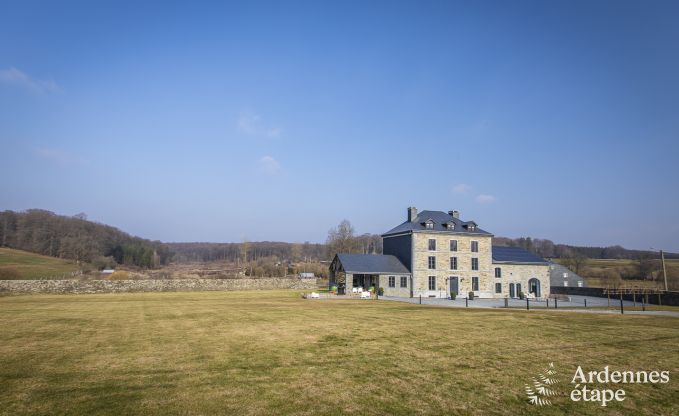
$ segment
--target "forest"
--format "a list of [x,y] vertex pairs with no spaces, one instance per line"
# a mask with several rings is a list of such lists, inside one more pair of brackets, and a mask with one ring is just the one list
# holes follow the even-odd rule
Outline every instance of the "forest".
[[37,209],[30,209],[22,212],[6,211],[0,212],[0,246],[24,250],[40,254],[61,258],[74,260],[79,263],[90,263],[101,269],[119,264],[144,268],[155,268],[170,262],[172,254],[167,245],[157,241],[151,241],[130,235],[114,227],[94,222],[88,221],[85,214],[79,214],[71,217],[59,215],[49,211]]

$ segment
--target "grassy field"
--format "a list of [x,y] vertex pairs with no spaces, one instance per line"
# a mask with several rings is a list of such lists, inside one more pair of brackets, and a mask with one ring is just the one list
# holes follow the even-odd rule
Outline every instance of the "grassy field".
[[[531,311],[446,309],[382,301],[301,300],[296,292],[283,291],[241,292],[0,296],[0,414],[156,414],[160,415],[247,414],[548,414],[620,415],[632,414],[667,415],[679,413],[679,352],[679,318]],[[624,385],[628,399],[603,409],[595,404],[572,403],[566,396],[576,365],[589,369],[671,370],[671,383],[656,385]],[[554,406],[538,408],[527,405],[523,386],[552,361],[556,366],[564,395],[554,398]]]
[[[621,273],[629,272],[635,273],[637,261],[625,259],[588,259],[583,269],[579,274],[586,280],[588,287],[605,287],[609,286],[609,282],[601,276],[605,275],[606,271],[612,270]],[[661,274],[658,279],[654,281],[650,280],[621,280],[616,284],[632,288],[632,287],[650,289],[664,289],[664,282]],[[676,286],[676,284],[679,280],[679,259],[666,259],[666,270],[671,289]],[[553,259],[559,263],[564,263],[563,259]]]
[[78,266],[72,261],[41,255],[20,250],[5,248],[0,248],[0,279],[29,279],[52,278],[60,278],[73,272],[78,270]]

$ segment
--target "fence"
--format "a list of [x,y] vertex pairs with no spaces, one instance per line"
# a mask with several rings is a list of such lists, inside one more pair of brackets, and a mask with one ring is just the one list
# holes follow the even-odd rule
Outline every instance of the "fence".
[[623,300],[637,302],[641,302],[642,295],[645,302],[649,304],[673,306],[679,306],[679,292],[663,291],[652,289],[624,288],[608,288],[578,287],[571,287],[551,286],[550,290],[552,294],[574,295],[595,297],[617,299],[619,300],[621,295]]

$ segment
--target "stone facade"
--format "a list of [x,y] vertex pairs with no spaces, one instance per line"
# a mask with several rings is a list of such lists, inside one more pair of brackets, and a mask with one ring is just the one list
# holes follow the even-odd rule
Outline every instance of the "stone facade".
[[45,293],[68,294],[101,293],[136,292],[172,292],[195,291],[225,291],[248,290],[281,289],[317,289],[316,279],[263,278],[261,279],[182,279],[160,280],[0,280],[0,292],[21,293]]
[[[414,296],[425,296],[448,297],[450,293],[450,277],[458,277],[458,295],[465,296],[472,290],[472,277],[479,277],[479,287],[474,292],[477,297],[493,297],[492,240],[490,235],[475,235],[467,233],[443,232],[413,232],[413,262],[412,269],[414,284]],[[435,289],[430,291],[429,284],[429,276],[435,276]],[[435,257],[435,269],[429,269],[429,256]],[[457,270],[451,269],[451,257],[457,257]],[[472,270],[472,258],[478,259],[478,270]],[[457,251],[450,251],[451,240],[457,241]],[[435,250],[429,250],[429,239],[435,240]],[[472,241],[478,242],[478,252],[472,252]]]
[[[383,287],[385,296],[404,297],[411,297],[411,284],[412,284],[410,275],[404,275],[393,274],[389,275],[379,275],[379,287]],[[394,276],[394,287],[389,287],[389,280],[390,276]],[[401,281],[403,277],[406,284],[405,288],[401,286]]]
[[[495,263],[493,268],[500,268],[501,272],[501,278],[494,278],[493,286],[497,283],[501,283],[501,293],[494,293],[494,297],[510,297],[510,285],[514,284],[514,297],[518,297],[518,288],[517,284],[520,285],[520,290],[526,294],[530,292],[530,280],[535,279],[539,280],[540,292],[538,297],[545,298],[549,296],[550,292],[550,270],[548,264],[530,264],[508,263]],[[494,269],[492,276],[496,275]]]

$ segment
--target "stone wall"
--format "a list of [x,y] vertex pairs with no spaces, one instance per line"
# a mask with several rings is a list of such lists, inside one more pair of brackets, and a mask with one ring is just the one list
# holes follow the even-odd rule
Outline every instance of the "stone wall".
[[315,279],[281,278],[262,278],[260,279],[183,279],[161,280],[0,280],[0,292],[21,293],[45,293],[68,294],[99,293],[150,292],[216,291],[256,290],[273,289],[313,289],[317,288]]

